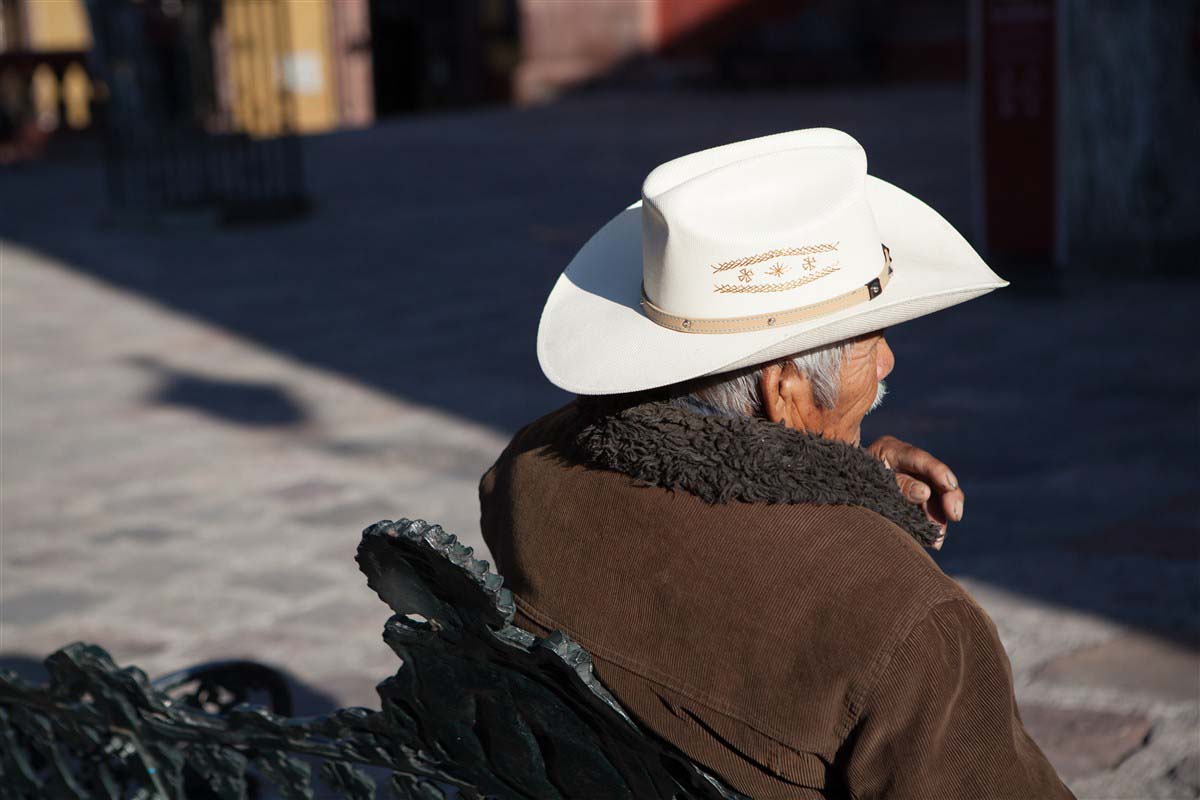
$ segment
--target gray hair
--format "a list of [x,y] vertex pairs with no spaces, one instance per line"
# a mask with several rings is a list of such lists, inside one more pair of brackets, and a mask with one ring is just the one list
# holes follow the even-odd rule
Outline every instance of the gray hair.
[[760,416],[764,414],[761,380],[762,372],[770,366],[792,363],[798,372],[807,378],[812,388],[813,400],[818,408],[829,409],[835,407],[839,396],[842,367],[849,354],[853,340],[843,340],[779,360],[717,375],[689,383],[684,393],[701,402],[730,414],[741,416]]

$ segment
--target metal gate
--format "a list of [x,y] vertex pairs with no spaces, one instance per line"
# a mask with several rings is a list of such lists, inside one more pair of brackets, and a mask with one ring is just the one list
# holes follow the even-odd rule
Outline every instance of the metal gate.
[[106,133],[107,180],[110,200],[116,212],[147,216],[169,210],[215,209],[224,222],[242,222],[287,218],[305,213],[309,207],[296,128],[296,98],[289,88],[290,24],[286,0],[86,0],[94,36],[94,71],[107,89],[103,109]]

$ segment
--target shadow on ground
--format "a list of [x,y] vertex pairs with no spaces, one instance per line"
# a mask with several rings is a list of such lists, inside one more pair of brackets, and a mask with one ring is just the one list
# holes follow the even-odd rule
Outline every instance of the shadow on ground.
[[158,384],[145,398],[147,403],[188,408],[229,423],[250,426],[282,427],[299,425],[309,418],[305,408],[281,385],[267,382],[219,379],[191,373],[162,363],[149,356],[130,357],[129,362],[155,378]]
[[[793,128],[828,124],[854,133],[867,148],[873,172],[926,199],[962,229],[970,229],[968,96],[958,88],[915,88],[832,92],[668,95],[584,94],[550,107],[421,117],[303,142],[316,212],[304,221],[271,227],[222,230],[176,218],[155,229],[99,223],[105,203],[99,163],[58,163],[9,172],[0,188],[0,236],[46,253],[68,266],[309,364],[336,372],[396,396],[508,431],[568,399],[543,379],[533,351],[540,306],[559,272],[588,235],[638,196],[641,179],[656,163],[707,146]],[[1200,370],[1186,315],[1200,297],[1196,282],[1157,283],[1099,276],[1060,295],[1010,290],[902,327],[889,333],[899,360],[888,403],[868,421],[868,436],[888,432],[923,445],[953,466],[968,493],[965,518],[938,559],[946,568],[1057,605],[1078,608],[1194,644],[1200,627],[1198,590],[1197,422]],[[304,411],[271,387],[213,387],[175,375],[159,399],[200,406],[235,422],[295,423]]]

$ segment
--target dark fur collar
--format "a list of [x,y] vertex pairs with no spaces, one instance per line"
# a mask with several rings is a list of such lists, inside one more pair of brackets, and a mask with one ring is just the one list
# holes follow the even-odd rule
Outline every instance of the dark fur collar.
[[862,448],[794,430],[766,420],[725,415],[715,410],[680,401],[656,401],[625,407],[606,400],[580,398],[580,425],[572,441],[577,452],[592,465],[614,470],[650,484],[688,492],[714,504],[731,502],[802,503],[857,505],[874,511],[910,533],[919,543],[931,544],[939,534],[920,509],[904,500],[889,469]]

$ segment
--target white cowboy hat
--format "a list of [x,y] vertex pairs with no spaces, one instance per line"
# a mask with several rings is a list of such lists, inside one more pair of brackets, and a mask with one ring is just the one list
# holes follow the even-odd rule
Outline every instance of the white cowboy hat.
[[739,142],[688,155],[658,166],[644,181],[641,199],[613,218],[582,247],[555,284],[543,310],[538,333],[538,360],[550,382],[573,393],[599,395],[645,390],[768,361],[894,325],[980,296],[1006,284],[941,215],[903,190],[867,174],[865,151],[850,135],[831,129],[806,129]]

